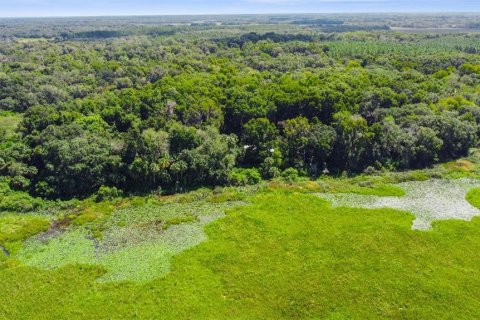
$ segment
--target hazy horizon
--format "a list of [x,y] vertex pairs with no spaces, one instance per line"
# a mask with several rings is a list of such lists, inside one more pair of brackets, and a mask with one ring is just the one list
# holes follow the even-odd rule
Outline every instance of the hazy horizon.
[[439,1],[427,0],[413,1],[371,0],[367,1],[359,0],[328,0],[324,1],[300,0],[240,0],[236,1],[230,0],[208,0],[204,1],[194,0],[179,1],[127,0],[76,0],[72,1],[60,0],[22,0],[10,1],[0,0],[0,17],[5,18],[50,17],[128,16],[194,15],[258,14],[283,14],[294,13],[298,14],[315,13],[322,14],[335,13],[339,14],[358,13],[480,13],[480,3],[472,0],[450,1]]

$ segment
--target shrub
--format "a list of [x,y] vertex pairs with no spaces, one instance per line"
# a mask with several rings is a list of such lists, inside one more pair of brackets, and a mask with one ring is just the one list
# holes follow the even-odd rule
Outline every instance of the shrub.
[[213,192],[213,195],[207,199],[208,202],[215,203],[220,203],[232,201],[240,201],[245,199],[247,193],[244,188],[228,187],[224,188],[215,188]]
[[109,201],[113,200],[122,196],[122,191],[118,189],[115,187],[101,186],[97,192],[96,196],[95,197],[95,201],[99,202],[104,201]]
[[213,193],[213,191],[207,188],[199,188],[199,189],[189,192],[185,194],[182,194],[178,196],[178,202],[183,203],[188,203],[192,202],[199,201],[209,198]]
[[378,173],[378,171],[372,166],[368,166],[368,167],[364,169],[363,173],[367,175],[373,175]]
[[229,176],[229,183],[232,185],[238,186],[253,185],[258,183],[262,180],[260,174],[258,170],[253,168],[251,169],[237,169],[233,170]]
[[10,187],[15,190],[23,190],[27,189],[30,185],[31,184],[30,180],[22,176],[16,176],[10,179]]
[[31,196],[24,192],[14,192],[6,195],[0,196],[0,211],[25,212],[30,212],[35,210],[41,207],[44,203],[42,199],[38,198],[31,197]]
[[286,168],[281,174],[282,181],[283,180],[287,182],[294,182],[299,180],[299,173],[297,169],[293,168]]
[[0,196],[3,195],[10,193],[11,191],[10,187],[8,182],[4,181],[0,181]]

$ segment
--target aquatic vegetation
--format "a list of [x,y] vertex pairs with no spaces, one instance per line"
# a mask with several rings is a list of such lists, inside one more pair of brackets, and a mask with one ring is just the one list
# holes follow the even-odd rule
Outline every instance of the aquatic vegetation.
[[[94,265],[102,267],[106,272],[96,280],[101,282],[120,281],[148,281],[165,274],[170,270],[170,263],[173,256],[207,239],[203,229],[205,225],[223,216],[226,209],[241,204],[237,202],[213,203],[203,201],[192,203],[166,202],[147,202],[142,205],[129,206],[118,209],[108,216],[103,216],[98,222],[94,219],[81,225],[72,224],[65,229],[41,234],[26,241],[20,251],[15,257],[25,265],[49,270],[75,264]],[[102,233],[96,234],[96,222],[101,224]]]
[[405,190],[405,196],[401,197],[383,197],[371,195],[345,194],[319,194],[320,197],[327,199],[332,202],[333,206],[338,207],[375,208],[392,208],[413,213],[416,217],[412,226],[413,229],[425,230],[430,228],[432,221],[454,219],[469,220],[474,216],[480,215],[480,210],[472,206],[465,198],[468,190],[479,185],[480,181],[472,179],[459,179],[455,180],[439,179],[433,179],[425,181],[411,181],[397,185]]
[[48,239],[44,239],[43,234],[35,238],[28,240],[16,256],[16,258],[26,265],[40,267],[47,269],[57,268],[65,265],[74,264],[90,264],[95,259],[95,250],[92,239],[89,239],[88,233],[83,229],[73,229],[66,232]]

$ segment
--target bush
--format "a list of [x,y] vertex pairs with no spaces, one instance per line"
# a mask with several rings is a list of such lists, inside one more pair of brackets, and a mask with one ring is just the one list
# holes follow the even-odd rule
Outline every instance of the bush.
[[199,189],[189,192],[188,193],[179,195],[177,199],[181,203],[187,203],[199,201],[209,198],[213,193],[213,191],[207,188],[199,188]]
[[28,193],[22,192],[14,192],[4,195],[0,196],[0,211],[23,212],[30,212],[40,208],[44,203],[43,199],[31,197]]
[[[4,178],[3,181],[0,181],[0,196],[3,195],[10,193],[11,191],[9,184]],[[0,178],[2,178],[1,176]]]
[[29,187],[31,183],[30,180],[22,176],[16,176],[10,179],[10,187],[15,190],[25,190]]
[[123,192],[115,187],[101,186],[97,192],[95,197],[95,201],[99,202],[104,201],[109,201],[113,200],[122,196]]
[[364,169],[363,173],[367,175],[373,175],[378,173],[378,171],[372,166],[368,166],[368,167]]
[[293,168],[286,168],[281,174],[281,178],[286,182],[294,182],[299,180],[299,173],[297,169]]
[[253,185],[258,183],[262,180],[259,172],[257,169],[251,168],[253,169],[235,169],[230,173],[229,178],[229,182],[231,185],[238,186]]

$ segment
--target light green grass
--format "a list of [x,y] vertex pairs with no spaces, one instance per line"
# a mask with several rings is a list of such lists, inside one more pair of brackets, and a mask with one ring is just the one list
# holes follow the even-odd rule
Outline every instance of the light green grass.
[[362,175],[351,178],[343,178],[323,177],[316,181],[305,180],[289,183],[279,180],[273,180],[268,184],[268,188],[273,190],[277,189],[282,190],[289,189],[287,190],[304,193],[350,193],[367,195],[388,196],[403,196],[405,193],[403,189],[395,185],[384,181],[388,181],[382,176],[364,176]]
[[474,188],[469,191],[466,196],[466,200],[472,205],[475,207],[480,209],[480,187],[476,188]]
[[45,42],[50,40],[52,39],[41,37],[39,38],[17,38],[16,41],[20,43],[30,43],[41,42]]
[[[0,217],[0,245],[2,246],[11,253],[17,250],[20,246],[21,242],[32,236],[48,229],[50,223],[47,218],[31,215],[21,215],[21,216],[10,214],[5,214]],[[0,252],[0,256],[4,253]]]
[[[480,218],[471,222],[449,221],[435,223],[432,232],[411,231],[413,216],[404,212],[386,209],[331,208],[327,202],[312,195],[285,190],[264,190],[251,199],[251,204],[234,209],[225,217],[207,226],[208,240],[173,257],[170,274],[147,282],[102,283],[97,280],[107,271],[100,266],[69,265],[51,270],[46,270],[24,266],[9,267],[0,271],[0,291],[6,299],[0,299],[0,318],[9,319],[278,319],[478,319],[480,315]],[[116,263],[121,264],[127,260],[120,253]],[[156,255],[146,250],[145,255]]]
[[383,182],[383,177],[359,176],[358,177],[346,179],[345,178],[341,179],[325,178],[319,180],[318,182],[320,186],[320,192],[331,193],[349,193],[365,195],[388,196],[401,196],[405,195],[405,191],[401,188],[395,185]]
[[0,110],[0,133],[4,135],[2,139],[9,139],[13,137],[15,129],[16,129],[22,118],[21,115],[18,114],[2,112]]

